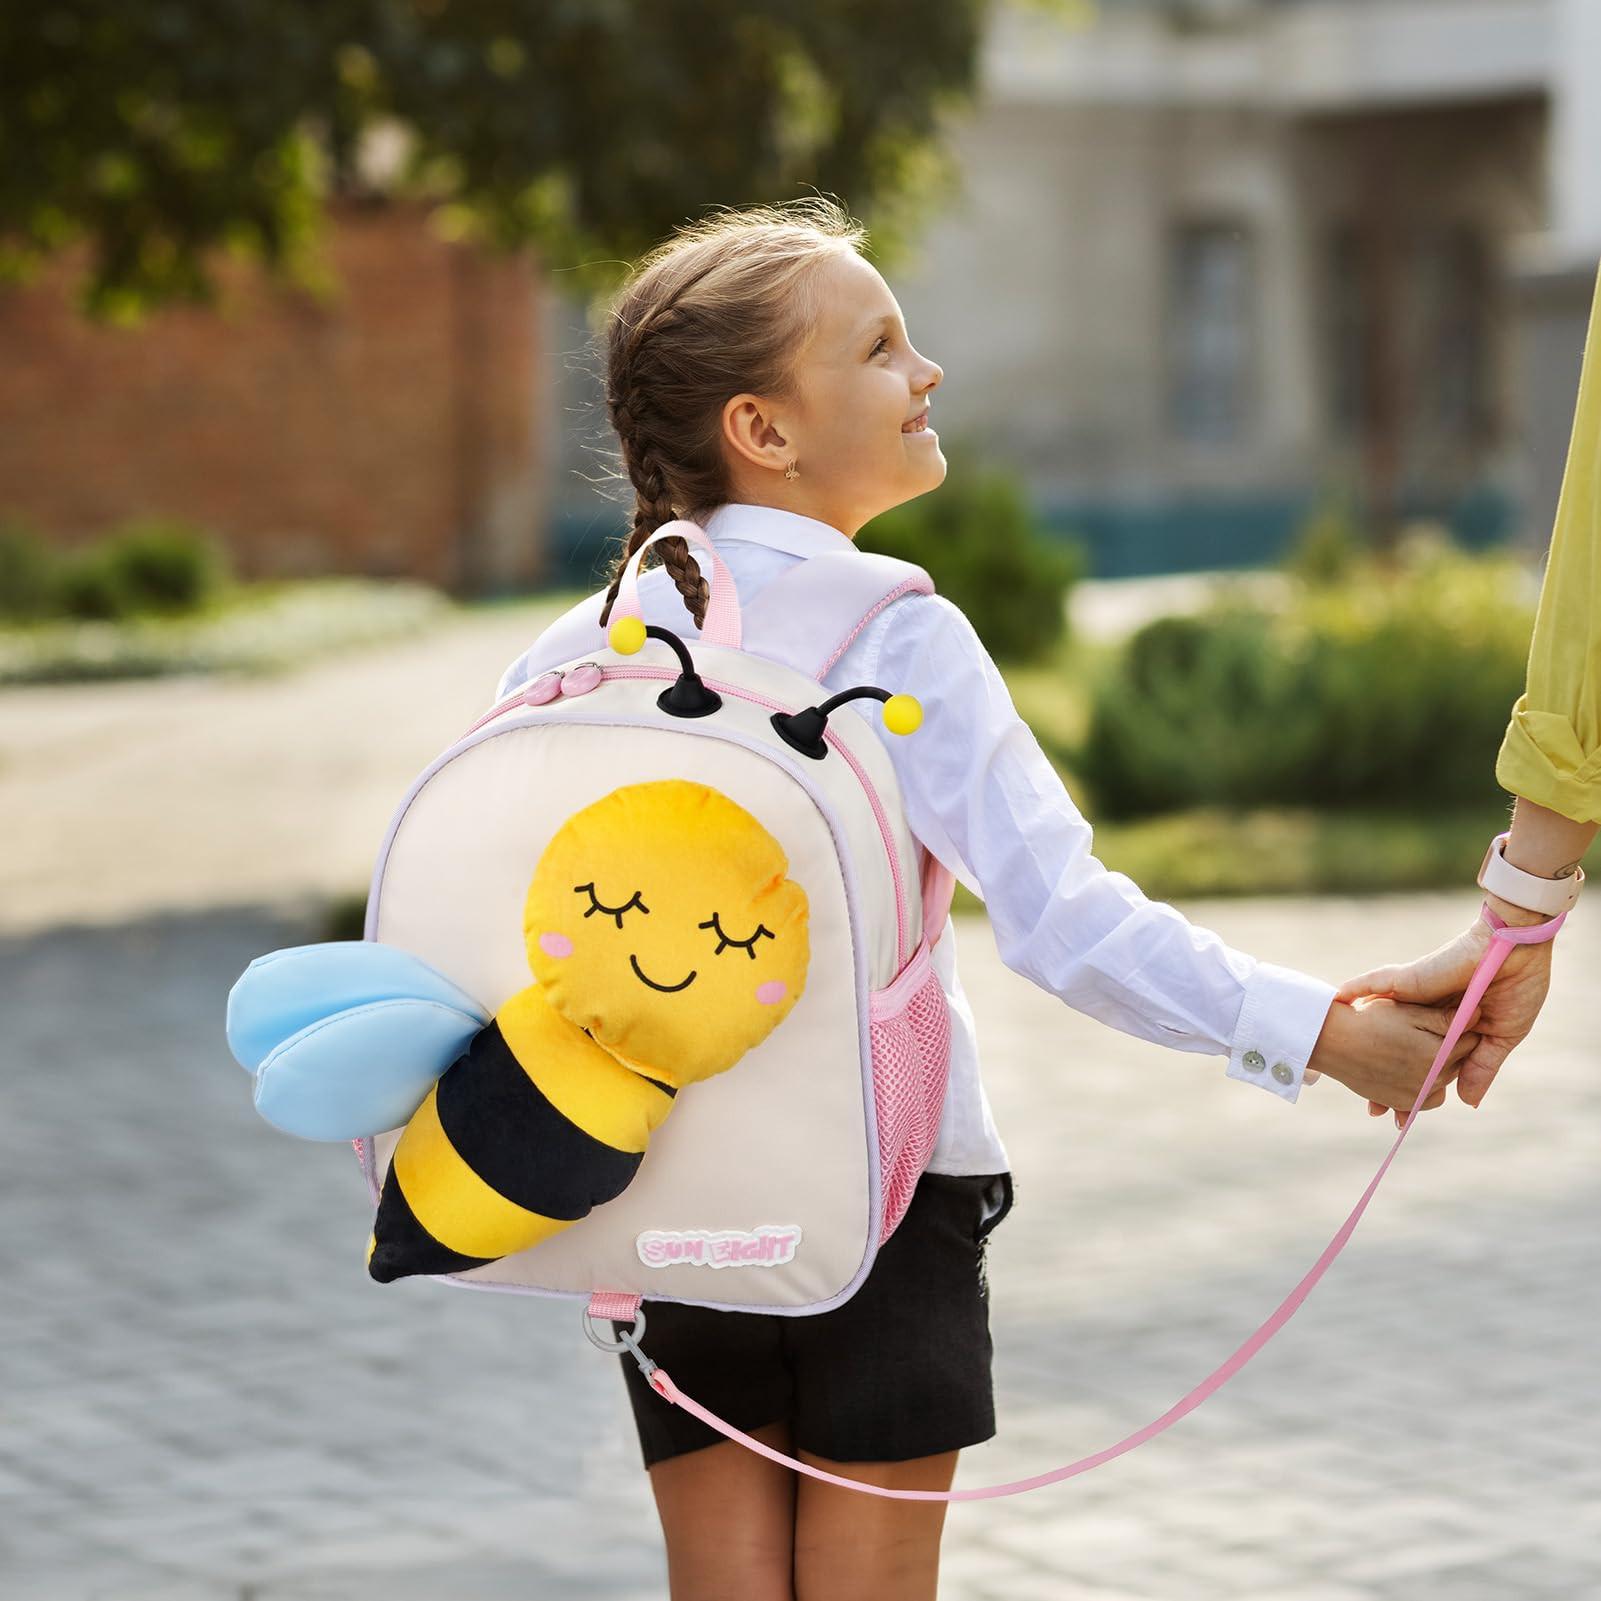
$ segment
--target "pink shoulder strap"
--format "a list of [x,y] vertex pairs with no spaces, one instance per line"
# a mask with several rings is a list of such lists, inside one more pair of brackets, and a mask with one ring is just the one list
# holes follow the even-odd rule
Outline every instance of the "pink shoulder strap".
[[744,624],[756,653],[794,668],[820,682],[868,622],[894,600],[907,593],[934,593],[934,585],[923,567],[878,553],[844,550],[803,559],[767,583],[744,609]]

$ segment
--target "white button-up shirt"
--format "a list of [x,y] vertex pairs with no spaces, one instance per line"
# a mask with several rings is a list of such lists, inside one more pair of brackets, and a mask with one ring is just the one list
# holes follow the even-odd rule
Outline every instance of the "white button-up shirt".
[[[883,729],[879,703],[863,699],[845,703],[879,733],[893,761],[912,833],[985,903],[999,953],[1005,964],[1075,1008],[1127,1033],[1183,1051],[1227,1056],[1227,1075],[1293,1102],[1336,991],[1328,983],[1234,950],[1167,904],[1150,900],[1124,874],[1108,871],[1091,853],[1092,831],[1016,708],[999,672],[965,615],[943,595],[908,594],[891,603],[863,628],[822,681],[830,692],[868,683],[916,696],[924,712],[918,738],[900,738]],[[980,1079],[975,1023],[956,970],[955,925],[950,922],[931,955],[953,1015],[950,1076],[945,1112],[928,1169],[948,1174],[992,1174],[1010,1168]],[[820,520],[761,504],[727,503],[710,514],[705,527],[731,574],[741,606],[798,559],[855,547],[850,537]],[[691,639],[698,633],[677,591],[658,567],[641,576],[641,607],[647,619]],[[531,673],[526,653],[503,674],[496,698],[511,694]]]

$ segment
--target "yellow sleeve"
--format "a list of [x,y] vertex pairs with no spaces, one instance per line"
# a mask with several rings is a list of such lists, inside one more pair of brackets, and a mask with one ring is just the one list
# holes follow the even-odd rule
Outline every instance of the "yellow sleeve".
[[1506,790],[1575,821],[1601,823],[1601,278],[1599,274],[1582,366],[1572,435],[1531,644],[1525,691],[1515,703],[1495,768],[1497,782]]

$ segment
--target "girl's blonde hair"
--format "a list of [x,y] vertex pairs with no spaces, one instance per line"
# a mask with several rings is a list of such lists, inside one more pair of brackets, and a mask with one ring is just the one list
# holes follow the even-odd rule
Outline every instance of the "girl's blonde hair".
[[[684,226],[641,258],[607,313],[605,396],[609,417],[621,445],[623,466],[635,492],[632,531],[613,563],[600,623],[607,624],[627,560],[656,528],[679,517],[697,522],[731,497],[729,475],[720,444],[722,406],[741,391],[787,399],[820,309],[815,284],[817,269],[843,249],[858,250],[867,233],[833,199],[818,197],[717,213]],[[703,623],[709,588],[682,537],[654,545],[699,628]]]

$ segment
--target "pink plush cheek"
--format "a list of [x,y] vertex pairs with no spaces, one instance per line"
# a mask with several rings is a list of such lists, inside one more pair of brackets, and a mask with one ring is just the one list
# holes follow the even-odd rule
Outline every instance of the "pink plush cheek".
[[539,948],[547,955],[556,958],[563,958],[571,956],[574,948],[573,943],[569,937],[559,932],[547,931],[540,935],[538,941]]
[[762,1005],[772,1005],[782,1000],[787,993],[787,986],[783,981],[771,980],[758,985],[755,992],[755,997]]

